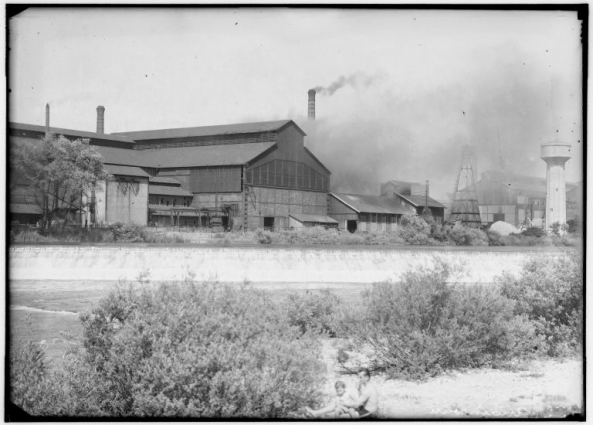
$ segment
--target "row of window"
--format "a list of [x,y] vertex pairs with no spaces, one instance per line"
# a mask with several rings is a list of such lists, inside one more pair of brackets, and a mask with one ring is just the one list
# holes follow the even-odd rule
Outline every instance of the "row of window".
[[360,213],[360,222],[374,223],[395,224],[399,223],[398,222],[398,216],[394,215],[390,215],[371,213]]
[[320,190],[328,190],[328,178],[307,165],[302,163],[284,160],[273,160],[248,171],[246,176],[248,184],[267,186],[284,187],[303,189]]

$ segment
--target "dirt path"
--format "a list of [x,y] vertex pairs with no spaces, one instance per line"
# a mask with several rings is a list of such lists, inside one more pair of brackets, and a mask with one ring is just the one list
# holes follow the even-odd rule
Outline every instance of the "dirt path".
[[[535,361],[518,371],[483,369],[452,373],[423,382],[412,382],[386,379],[382,376],[374,376],[372,379],[380,393],[379,404],[380,416],[390,418],[477,418],[481,417],[496,418],[526,417],[535,412],[540,412],[547,408],[583,406],[583,383],[582,364],[580,360],[548,361]],[[358,381],[354,375],[343,375],[338,372],[336,341],[324,341],[323,355],[328,367],[329,377],[327,388],[328,397],[333,393],[333,383],[339,379],[345,382],[350,390],[355,390]]]

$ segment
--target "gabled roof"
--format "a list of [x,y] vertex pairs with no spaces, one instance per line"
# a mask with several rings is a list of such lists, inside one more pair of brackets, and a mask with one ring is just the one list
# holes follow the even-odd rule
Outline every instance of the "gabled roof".
[[148,191],[149,195],[177,196],[188,197],[193,196],[191,193],[180,187],[173,186],[153,185],[149,185]]
[[105,164],[114,164],[132,166],[146,166],[144,156],[144,151],[140,150],[128,149],[100,146],[95,146],[98,152],[103,156]]
[[[56,134],[61,134],[65,136],[73,136],[79,138],[84,138],[106,140],[119,142],[127,144],[131,146],[135,144],[134,140],[124,135],[106,134],[68,129],[54,127],[50,127],[50,132]],[[9,122],[9,129],[14,130],[18,130],[38,132],[44,134],[45,132],[45,126]]]
[[304,223],[306,222],[311,223],[334,224],[338,224],[338,221],[328,216],[318,215],[301,214],[295,213],[290,213],[289,216],[295,219],[300,222]]
[[222,125],[166,129],[139,131],[124,132],[112,133],[116,135],[124,135],[134,140],[149,140],[175,138],[196,137],[215,136],[219,135],[238,134],[268,132],[278,131],[287,125],[292,124],[304,135],[306,134],[291,120],[281,120],[279,121],[273,121]]
[[147,167],[162,168],[173,168],[194,167],[217,166],[244,165],[250,161],[250,160],[275,146],[276,142],[260,142],[258,143],[250,143],[227,145],[217,145],[176,148],[150,149],[141,151],[143,156],[142,160]]
[[160,176],[150,177],[150,184],[165,185],[169,185],[180,186],[181,182],[176,179],[172,177]]
[[138,167],[128,166],[105,164],[105,168],[110,174],[115,175],[143,177],[147,178],[151,176]]
[[417,207],[425,206],[427,202],[427,207],[445,208],[445,206],[440,203],[432,198],[419,195],[404,195],[397,193],[395,194],[408,201],[412,204]]
[[401,215],[413,213],[411,211],[403,207],[395,200],[386,196],[378,196],[354,194],[334,193],[332,191],[331,195],[358,213],[368,213],[391,214]]

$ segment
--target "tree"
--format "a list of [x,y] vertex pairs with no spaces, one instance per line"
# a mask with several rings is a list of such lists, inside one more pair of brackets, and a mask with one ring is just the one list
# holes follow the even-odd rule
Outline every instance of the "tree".
[[104,168],[103,159],[99,152],[89,144],[89,139],[77,139],[72,141],[61,135],[50,134],[45,136],[37,143],[20,144],[14,147],[14,151],[10,159],[16,173],[26,181],[34,192],[36,202],[42,210],[42,222],[44,230],[48,228],[53,219],[60,218],[62,211],[78,208],[82,199],[83,194],[90,195],[89,191],[98,181],[106,180],[108,173]]

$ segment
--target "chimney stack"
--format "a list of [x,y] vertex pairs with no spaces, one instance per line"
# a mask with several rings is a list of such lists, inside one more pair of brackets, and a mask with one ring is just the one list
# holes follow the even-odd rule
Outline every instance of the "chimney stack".
[[102,106],[98,106],[97,109],[97,133],[100,134],[104,134],[104,114],[105,108]]
[[308,119],[311,120],[315,120],[315,98],[316,92],[313,88],[308,91]]
[[50,131],[50,108],[48,103],[46,104],[45,119],[45,134],[48,135],[49,135]]

